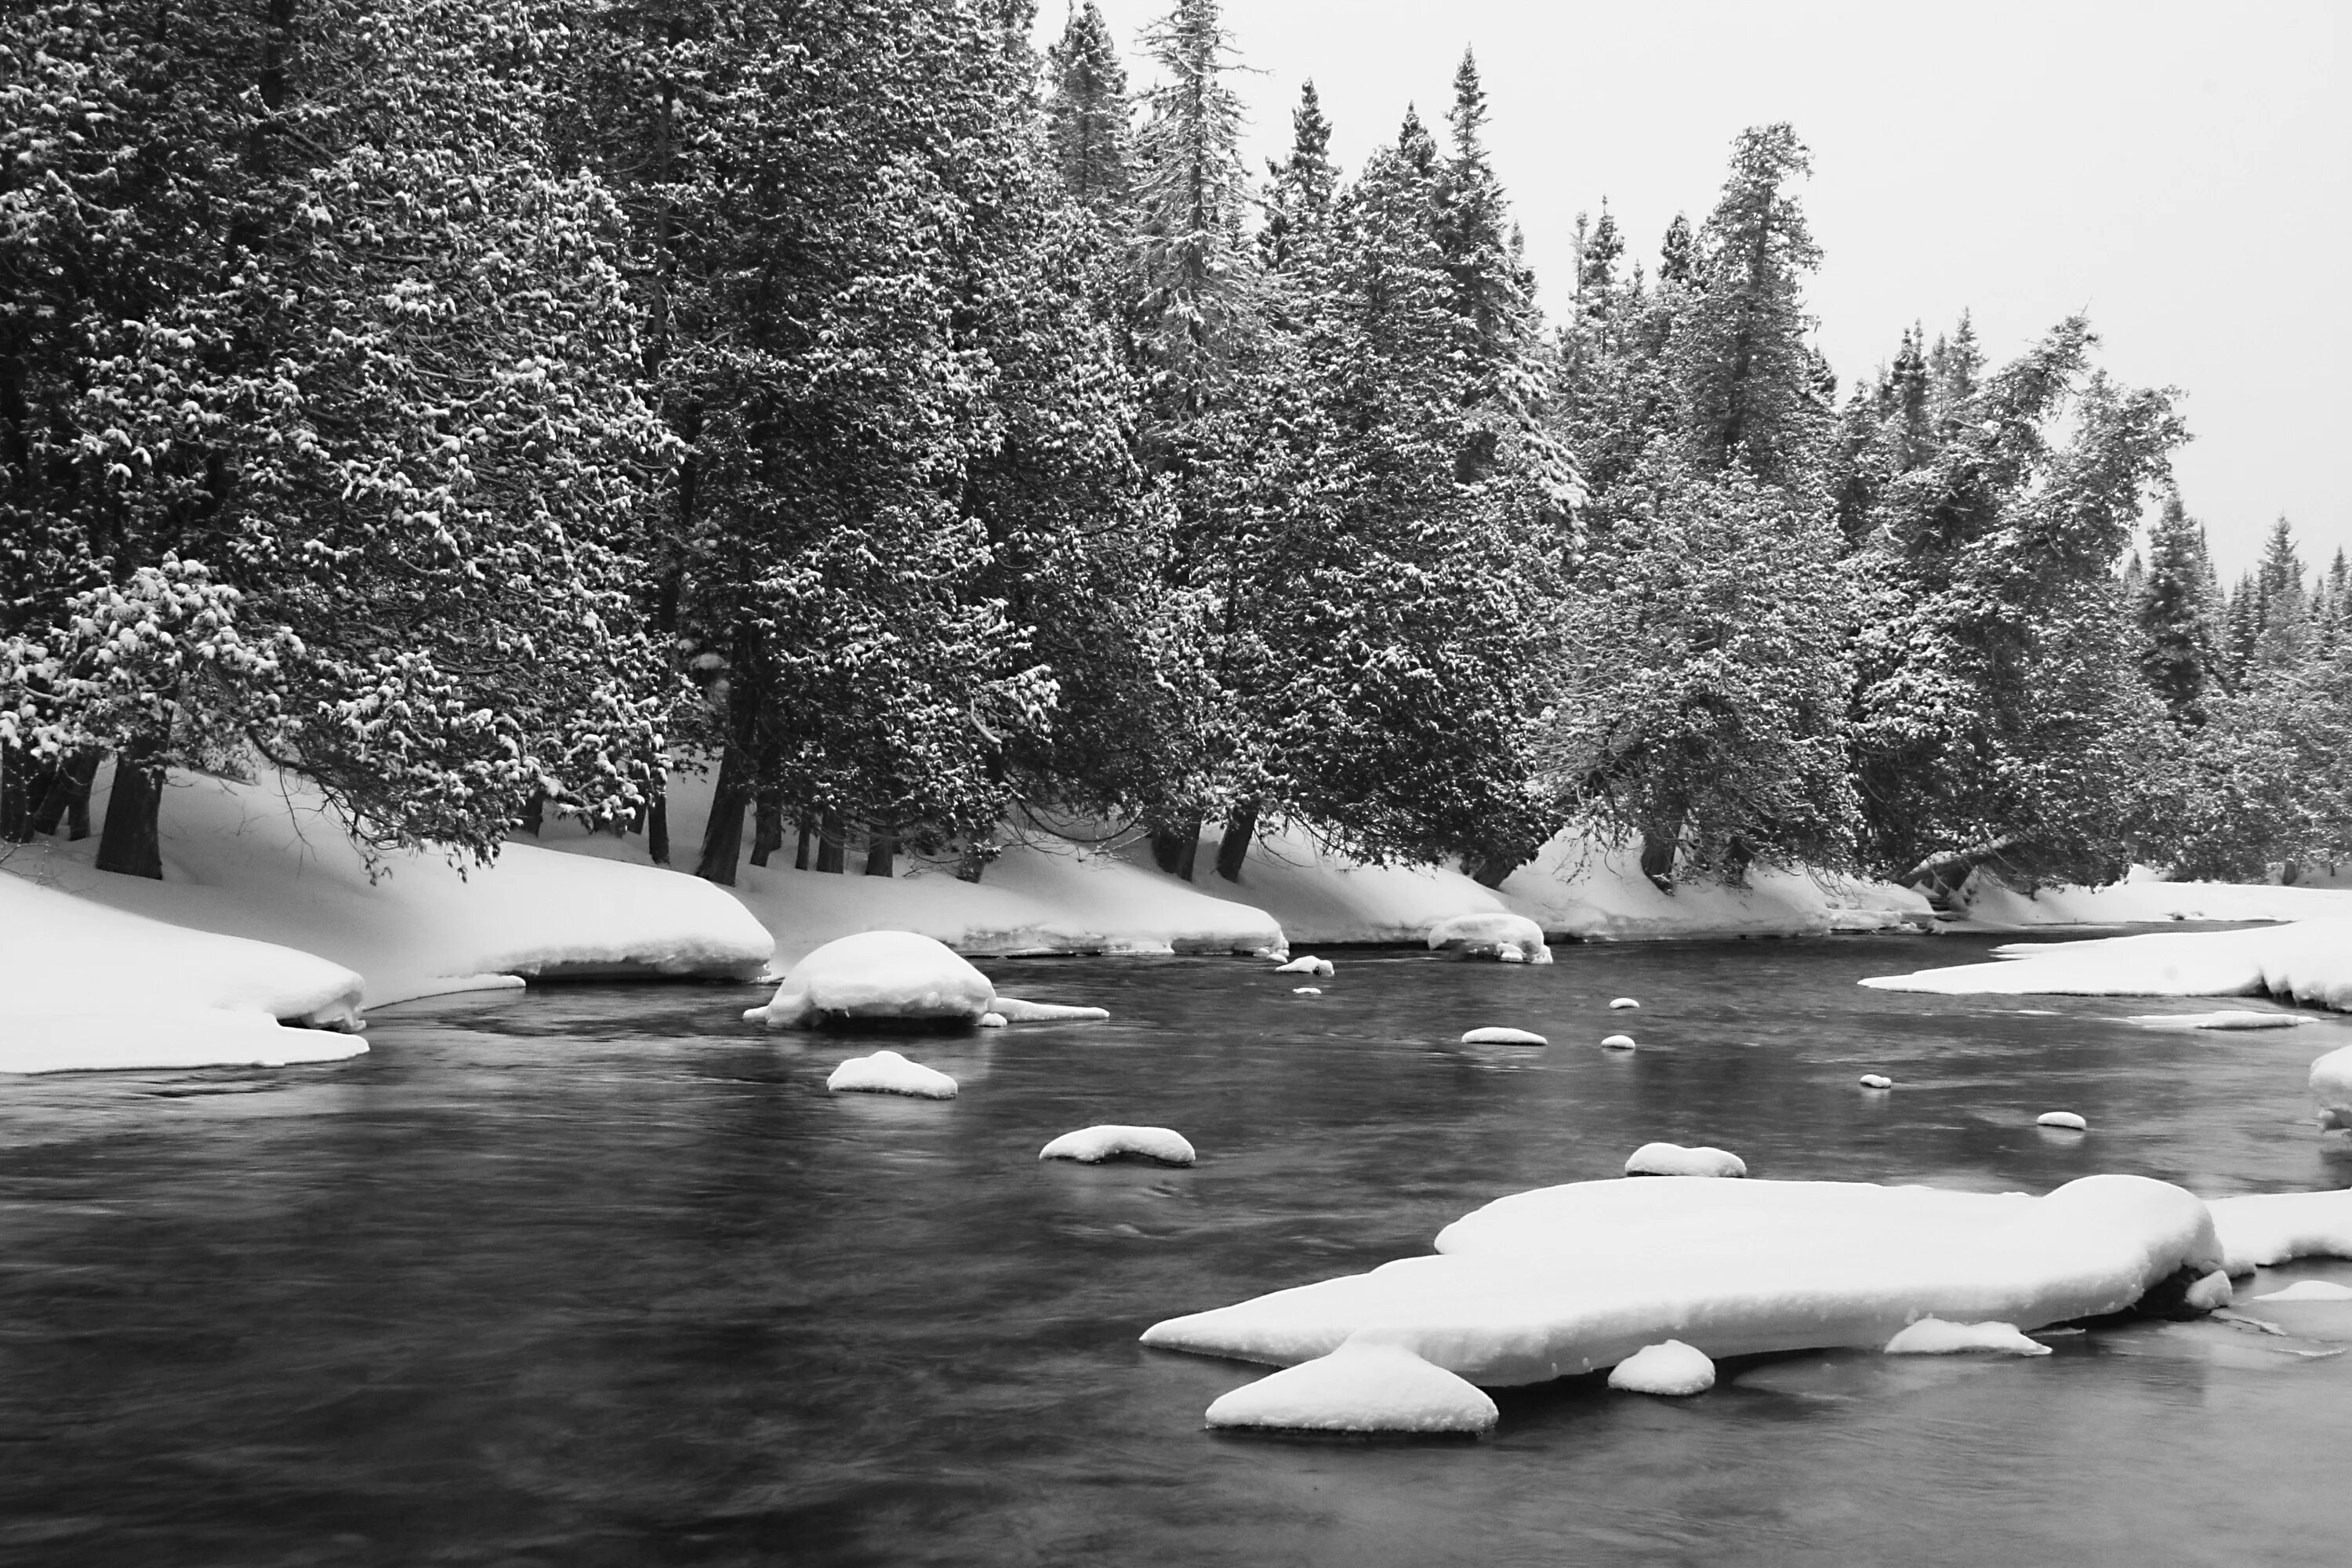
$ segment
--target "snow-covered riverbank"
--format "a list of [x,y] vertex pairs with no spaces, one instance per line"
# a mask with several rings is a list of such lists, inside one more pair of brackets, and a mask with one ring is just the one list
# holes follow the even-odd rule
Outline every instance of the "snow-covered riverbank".
[[1880,989],[1948,994],[2227,996],[2264,994],[2309,1005],[2352,1011],[2352,918],[2340,917],[2227,931],[2161,932],[2058,943],[2020,943],[1996,950],[2000,961],[1867,979],[1862,984]]

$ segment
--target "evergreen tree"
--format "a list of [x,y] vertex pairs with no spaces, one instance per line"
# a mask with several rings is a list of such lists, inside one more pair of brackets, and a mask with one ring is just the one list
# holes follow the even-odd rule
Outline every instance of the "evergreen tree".
[[1239,97],[1224,79],[1234,63],[1217,0],[1177,0],[1176,6],[1146,34],[1146,47],[1164,78],[1143,96],[1148,116],[1139,141],[1139,234],[1145,289],[1139,328],[1156,398],[1172,421],[1200,412],[1229,363],[1246,310],[1248,276],[1242,237],[1248,180],[1237,149],[1244,115]]
[[2158,519],[2151,528],[2145,581],[2131,601],[2141,640],[2140,670],[2177,722],[2202,724],[2216,660],[2214,607],[2206,596],[2211,572],[2203,527],[2187,515],[2177,489],[2167,491]]
[[1265,223],[1258,236],[1259,257],[1268,273],[1286,272],[1297,261],[1299,249],[1328,225],[1339,173],[1328,153],[1331,129],[1321,110],[1312,79],[1303,83],[1300,105],[1292,111],[1293,144],[1286,160],[1268,162],[1269,178]]
[[1052,88],[1046,105],[1049,153],[1055,171],[1072,200],[1104,220],[1122,219],[1131,199],[1133,188],[1128,83],[1116,44],[1094,0],[1086,0],[1084,6],[1071,10],[1063,36],[1047,52],[1046,66]]
[[1685,215],[1677,213],[1668,228],[1662,244],[1658,281],[1661,286],[1689,287],[1696,281],[1697,267],[1697,247]]

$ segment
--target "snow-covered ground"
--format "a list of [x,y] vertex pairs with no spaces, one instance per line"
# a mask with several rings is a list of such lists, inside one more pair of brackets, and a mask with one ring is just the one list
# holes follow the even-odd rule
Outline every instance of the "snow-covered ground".
[[1947,927],[1958,931],[2003,931],[2071,925],[2113,925],[2184,921],[2287,921],[2352,917],[2352,888],[2158,881],[2136,869],[2131,879],[2102,888],[2066,886],[2021,894],[1994,879],[1973,877],[1963,890],[1959,901],[1966,918]]
[[2228,931],[2163,932],[2055,943],[2015,944],[1995,950],[2000,961],[1866,979],[1861,984],[1880,989],[1950,994],[2132,995],[2266,995],[2310,1005],[2352,1011],[2352,915]]

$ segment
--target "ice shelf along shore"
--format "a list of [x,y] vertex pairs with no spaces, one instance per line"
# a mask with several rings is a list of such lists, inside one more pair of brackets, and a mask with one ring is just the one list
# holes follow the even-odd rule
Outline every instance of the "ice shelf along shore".
[[1948,994],[2123,995],[2265,995],[2309,1005],[2352,1011],[2352,916],[2226,931],[2163,932],[2064,942],[2014,944],[1996,950],[1999,961],[1866,979],[1861,984],[1880,989]]

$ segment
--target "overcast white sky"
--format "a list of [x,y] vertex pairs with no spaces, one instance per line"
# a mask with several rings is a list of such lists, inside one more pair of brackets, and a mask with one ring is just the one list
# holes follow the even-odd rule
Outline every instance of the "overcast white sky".
[[[1808,0],[1226,0],[1224,13],[1251,75],[1239,82],[1253,109],[1252,168],[1285,148],[1301,80],[1316,80],[1345,168],[1393,132],[1409,100],[1440,122],[1463,47],[1475,47],[1491,103],[1493,154],[1549,297],[1566,289],[1575,216],[1608,197],[1636,253],[1649,258],[1676,209],[1700,217],[1719,189],[1729,141],[1744,126],[1786,119],[1814,151],[1815,173],[1802,197],[1828,260],[1810,292],[1823,349],[1847,385],[1891,355],[1906,323],[1945,330],[1968,308],[1990,354],[2005,360],[2072,310],[2086,310],[2105,342],[2104,363],[2128,382],[2178,386],[2195,437],[2176,466],[2190,510],[2208,523],[2225,577],[2250,564],[2273,518],[2285,512],[2314,566],[2352,538],[2343,452],[2352,426],[2352,85],[2343,4],[1981,0],[1942,5]],[[1169,0],[1097,0],[1115,33],[1129,47]],[[1041,0],[1041,39],[1059,34],[1065,0]]]

